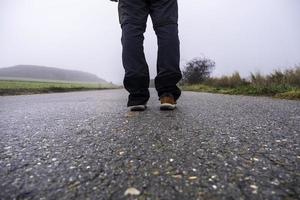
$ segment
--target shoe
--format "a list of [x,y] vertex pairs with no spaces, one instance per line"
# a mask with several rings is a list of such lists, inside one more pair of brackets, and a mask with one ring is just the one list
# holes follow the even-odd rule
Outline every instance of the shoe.
[[131,106],[129,107],[130,111],[142,111],[146,110],[147,106],[145,105],[133,105],[135,106]]
[[172,94],[166,93],[167,94],[163,94],[160,98],[159,97],[161,105],[160,106],[160,110],[174,110],[176,107],[176,102]]

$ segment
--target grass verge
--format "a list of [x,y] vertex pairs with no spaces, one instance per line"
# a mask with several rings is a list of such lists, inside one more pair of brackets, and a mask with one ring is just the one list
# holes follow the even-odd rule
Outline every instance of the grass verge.
[[185,91],[192,91],[201,92],[216,93],[234,95],[240,95],[261,96],[267,96],[284,99],[296,100],[300,100],[300,89],[296,87],[294,87],[283,85],[276,85],[262,86],[248,85],[235,87],[231,88],[227,87],[218,87],[210,86],[203,84],[197,84],[193,85],[185,85],[181,86],[181,89]]
[[60,92],[79,91],[90,90],[111,89],[116,88],[116,86],[109,84],[86,83],[67,83],[59,82],[27,81],[5,80],[0,80],[0,96],[9,95],[31,94],[46,93]]

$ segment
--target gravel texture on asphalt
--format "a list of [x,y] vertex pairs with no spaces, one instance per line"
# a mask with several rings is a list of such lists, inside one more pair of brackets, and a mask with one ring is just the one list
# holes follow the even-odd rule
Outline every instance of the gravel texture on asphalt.
[[146,112],[129,112],[126,106],[127,94],[125,90],[104,90],[96,91],[0,97],[0,199],[142,199],[299,199],[300,195],[300,102],[259,97],[233,96],[191,92],[183,92],[175,111],[160,111],[158,98],[154,90],[151,90],[151,97]]

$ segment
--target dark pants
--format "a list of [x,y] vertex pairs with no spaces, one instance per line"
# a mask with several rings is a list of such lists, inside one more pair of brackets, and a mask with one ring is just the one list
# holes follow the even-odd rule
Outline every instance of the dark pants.
[[148,15],[150,15],[152,20],[154,29],[157,36],[158,46],[157,75],[155,79],[155,87],[159,96],[165,93],[171,93],[177,101],[182,91],[175,85],[181,80],[182,76],[179,66],[180,52],[179,48],[178,27],[178,9],[177,0],[119,0],[119,16],[122,29],[122,44],[123,48],[122,57],[123,64],[125,71],[125,75],[123,83],[125,88],[129,93],[128,106],[144,104],[149,100],[149,71],[147,63],[145,59],[143,44],[144,38],[143,34],[145,32]]

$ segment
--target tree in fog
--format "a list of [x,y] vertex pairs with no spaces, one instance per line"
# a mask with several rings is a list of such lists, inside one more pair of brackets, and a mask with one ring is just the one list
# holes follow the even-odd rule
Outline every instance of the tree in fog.
[[208,79],[209,78],[211,73],[215,66],[215,62],[212,60],[204,57],[202,58],[195,58],[192,60],[186,63],[185,67],[183,71],[183,83],[190,84],[194,84],[201,83]]

